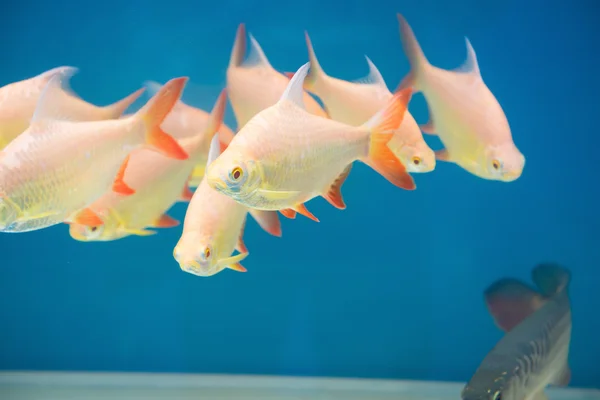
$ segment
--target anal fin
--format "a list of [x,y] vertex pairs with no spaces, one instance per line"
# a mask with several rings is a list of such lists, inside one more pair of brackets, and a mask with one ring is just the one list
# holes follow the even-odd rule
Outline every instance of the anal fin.
[[330,204],[339,209],[345,209],[346,205],[343,199],[341,191],[342,186],[346,180],[352,168],[352,164],[349,164],[332,184],[328,189],[328,190],[323,196]]

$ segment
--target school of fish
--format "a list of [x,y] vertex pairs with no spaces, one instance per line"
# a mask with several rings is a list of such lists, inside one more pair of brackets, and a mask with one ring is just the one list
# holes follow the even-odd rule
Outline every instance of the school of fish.
[[[466,38],[466,61],[456,70],[444,70],[430,64],[406,18],[397,13],[400,42],[411,68],[394,91],[390,91],[381,73],[367,56],[368,76],[352,82],[330,76],[322,68],[309,34],[305,32],[308,61],[294,73],[274,69],[256,39],[239,24],[226,73],[226,84],[210,112],[189,105],[180,100],[189,78],[177,77],[163,84],[147,80],[139,90],[112,104],[101,107],[85,101],[70,89],[69,80],[79,70],[68,66],[58,67],[0,88],[0,232],[21,233],[67,223],[71,238],[81,242],[115,241],[131,236],[155,235],[157,228],[174,228],[182,223],[167,214],[176,202],[188,202],[180,238],[173,249],[173,257],[183,272],[208,277],[227,269],[246,272],[241,262],[250,255],[243,239],[248,214],[271,236],[282,236],[279,214],[292,219],[298,214],[319,222],[306,205],[310,200],[321,196],[337,209],[346,209],[341,187],[350,176],[353,162],[360,161],[397,188],[410,191],[417,189],[412,174],[433,172],[439,162],[452,163],[481,179],[510,182],[521,178],[526,160],[515,144],[505,112],[483,80],[474,48]],[[462,393],[463,400],[544,399],[543,389],[550,384],[566,385],[571,377],[567,361],[571,324],[567,290],[570,274],[559,266],[546,264],[535,267],[533,274],[540,293],[515,280],[500,280],[485,292],[486,303],[499,326],[507,333],[484,361]],[[422,92],[429,110],[429,122],[419,125],[408,109],[413,93]],[[223,122],[228,98],[238,125],[234,131]],[[150,100],[135,113],[124,113],[146,91]],[[433,151],[422,135],[437,135],[444,148]]]

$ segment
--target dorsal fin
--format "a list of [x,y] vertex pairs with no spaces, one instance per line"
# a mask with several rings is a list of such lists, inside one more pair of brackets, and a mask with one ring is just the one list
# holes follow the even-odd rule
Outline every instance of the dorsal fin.
[[70,116],[70,110],[64,107],[60,99],[66,95],[78,97],[71,89],[69,83],[70,78],[77,72],[77,68],[66,68],[56,73],[48,82],[44,87],[38,100],[34,113],[30,122],[32,123],[44,120],[76,120],[79,118]]
[[247,68],[261,67],[264,68],[273,68],[264,53],[260,45],[251,33],[248,33],[250,47],[246,59],[242,62],[242,67]]
[[454,70],[456,72],[475,75],[480,76],[480,72],[477,59],[476,54],[468,38],[465,36],[465,40],[467,51],[467,55],[466,59],[462,65]]
[[533,288],[518,280],[510,278],[504,278],[495,282],[486,289],[484,293],[485,300],[489,311],[492,315],[496,323],[503,331],[507,332],[511,330],[543,305],[546,300],[537,292]]
[[155,81],[149,80],[143,82],[143,85],[146,89],[149,96],[152,97],[160,90],[163,85]]
[[219,135],[215,134],[212,139],[211,141],[206,168],[208,168],[212,162],[218,158],[221,153],[220,149],[221,145],[219,139]]
[[369,67],[369,74],[364,77],[354,81],[354,83],[371,85],[375,85],[385,87],[387,90],[387,86],[379,70],[370,59],[366,54],[365,57]]
[[48,82],[52,78],[57,75],[72,76],[78,72],[78,68],[69,66],[64,66],[60,67],[57,67],[44,72],[36,76],[37,79]]
[[308,62],[301,66],[294,75],[288,84],[284,92],[279,101],[287,100],[294,103],[301,108],[305,109],[305,105],[303,100],[304,94],[303,86],[305,78],[307,74],[310,67],[310,62]]

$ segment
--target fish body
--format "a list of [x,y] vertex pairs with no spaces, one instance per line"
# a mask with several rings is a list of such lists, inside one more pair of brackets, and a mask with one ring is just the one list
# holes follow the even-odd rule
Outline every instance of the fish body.
[[446,148],[436,152],[437,160],[453,162],[472,174],[484,179],[509,182],[517,179],[521,176],[525,163],[525,158],[514,143],[509,123],[501,106],[482,78],[475,52],[467,38],[466,43],[468,56],[464,64],[458,69],[451,71],[438,68],[429,63],[418,43],[411,28],[403,17],[398,13],[402,44],[411,66],[411,71],[399,85],[400,89],[410,87],[423,93],[429,108],[430,121],[421,128],[425,133],[437,135]]
[[[250,52],[245,61],[246,43],[246,32],[244,24],[239,25],[227,72],[227,89],[230,100],[238,125],[238,131],[257,113],[277,103],[289,83],[289,78],[272,67],[258,43],[253,36],[249,34],[250,42]],[[314,98],[304,91],[303,100],[309,113],[327,118],[326,113]]]
[[[114,120],[83,122],[69,121],[59,103],[53,101],[55,94],[60,92],[64,76],[54,76],[44,90],[31,123],[27,130],[7,146],[0,154],[0,232],[23,232],[47,227],[64,222],[78,222],[88,224],[100,224],[98,216],[88,212],[78,213],[103,195],[110,188],[125,195],[131,194],[131,190],[122,179],[128,160],[128,155],[137,147],[147,144],[171,157],[185,159],[187,155],[175,140],[160,130],[160,124],[182,91],[187,78],[174,79],[141,110],[130,118]],[[60,115],[62,119],[52,119],[56,115]]]
[[397,186],[407,189],[415,189],[414,182],[403,166],[386,146],[394,131],[400,124],[410,97],[410,90],[396,94],[388,106],[363,126],[354,127],[310,114],[303,109],[302,84],[309,67],[308,62],[294,75],[280,101],[256,115],[239,131],[227,149],[208,168],[206,177],[210,186],[248,207],[265,210],[293,210],[315,219],[302,204],[320,194],[338,208],[346,207],[341,198],[340,188],[354,160],[364,161]]
[[[247,271],[240,263],[249,253],[243,242],[242,237],[248,210],[247,208],[228,197],[212,189],[204,178],[196,190],[189,204],[184,221],[182,235],[174,250],[173,255],[183,271],[199,276],[209,277],[216,274],[227,268],[242,272]],[[213,162],[219,154],[219,146],[214,138],[208,162]],[[236,249],[241,252],[237,256],[230,256]]]
[[[311,66],[311,70],[304,83],[305,89],[319,97],[324,104],[328,114],[334,120],[353,126],[361,126],[385,106],[392,99],[393,95],[389,90],[380,72],[370,59],[366,57],[370,72],[368,76],[357,81],[353,82],[343,80],[327,75],[320,65],[307,32],[305,33]],[[418,173],[430,172],[435,169],[435,154],[427,145],[417,123],[408,110],[407,110],[400,126],[388,144],[390,148],[405,166],[409,172]]]
[[[11,83],[0,88],[0,150],[4,148],[15,138],[27,129],[29,125],[42,91],[48,82],[55,76],[71,76],[77,72],[77,68],[71,67],[57,67],[31,78]],[[100,107],[85,101],[79,97],[66,86],[54,94],[54,101],[59,109],[68,110],[70,120],[89,121],[116,119],[141,95],[144,89],[140,89],[123,99],[111,105]]]
[[571,334],[571,308],[568,293],[570,274],[566,269],[554,264],[542,264],[534,268],[532,275],[538,287],[537,290],[517,280],[511,279],[503,279],[490,286],[485,292],[486,302],[499,327],[507,333],[484,359],[471,379],[462,391],[462,400],[540,400],[547,399],[543,390],[549,385],[564,386],[569,383],[571,373],[568,364],[568,359]]
[[90,206],[90,210],[102,219],[102,225],[92,226],[70,223],[70,234],[74,239],[82,241],[108,241],[120,239],[130,235],[148,236],[157,232],[146,228],[174,227],[180,223],[165,213],[179,200],[190,201],[192,193],[187,189],[187,181],[194,167],[201,160],[206,161],[211,141],[221,125],[226,105],[226,95],[224,90],[217,100],[204,129],[192,137],[179,140],[179,144],[190,157],[185,160],[178,160],[146,148],[138,148],[131,153],[123,181],[136,192],[131,195],[124,196],[110,190]]

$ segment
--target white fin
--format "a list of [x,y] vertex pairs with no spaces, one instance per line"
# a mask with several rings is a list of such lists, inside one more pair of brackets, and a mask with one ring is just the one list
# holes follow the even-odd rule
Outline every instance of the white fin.
[[212,162],[218,158],[220,154],[220,148],[219,135],[214,133],[213,138],[212,138],[208,155],[208,158],[206,166],[208,168]]
[[48,81],[52,78],[57,75],[72,76],[78,72],[78,68],[69,66],[58,67],[54,68],[42,73],[34,78]]
[[250,42],[250,48],[246,59],[243,61],[242,66],[245,68],[261,67],[264,68],[273,68],[264,53],[260,45],[250,32],[248,35]]
[[279,101],[287,100],[291,101],[300,107],[305,109],[305,105],[303,100],[304,94],[303,84],[308,72],[310,66],[310,62],[308,62],[300,67],[294,75],[288,84],[284,92]]
[[152,97],[160,90],[163,85],[155,81],[151,81],[149,80],[143,82],[143,85],[146,89],[149,96]]
[[71,89],[69,83],[70,78],[79,70],[68,67],[56,73],[48,82],[42,91],[37,103],[36,108],[32,117],[31,123],[37,122],[41,120],[79,120],[80,118],[71,116],[68,109],[66,109],[60,99],[66,96],[78,97]]
[[370,59],[366,54],[365,57],[369,67],[369,74],[362,78],[354,81],[354,83],[360,84],[375,85],[385,87],[387,90],[387,86],[379,70]]
[[468,38],[465,37],[466,46],[467,50],[467,57],[464,63],[459,67],[454,70],[456,72],[475,75],[480,76],[480,72],[477,59],[476,54]]

